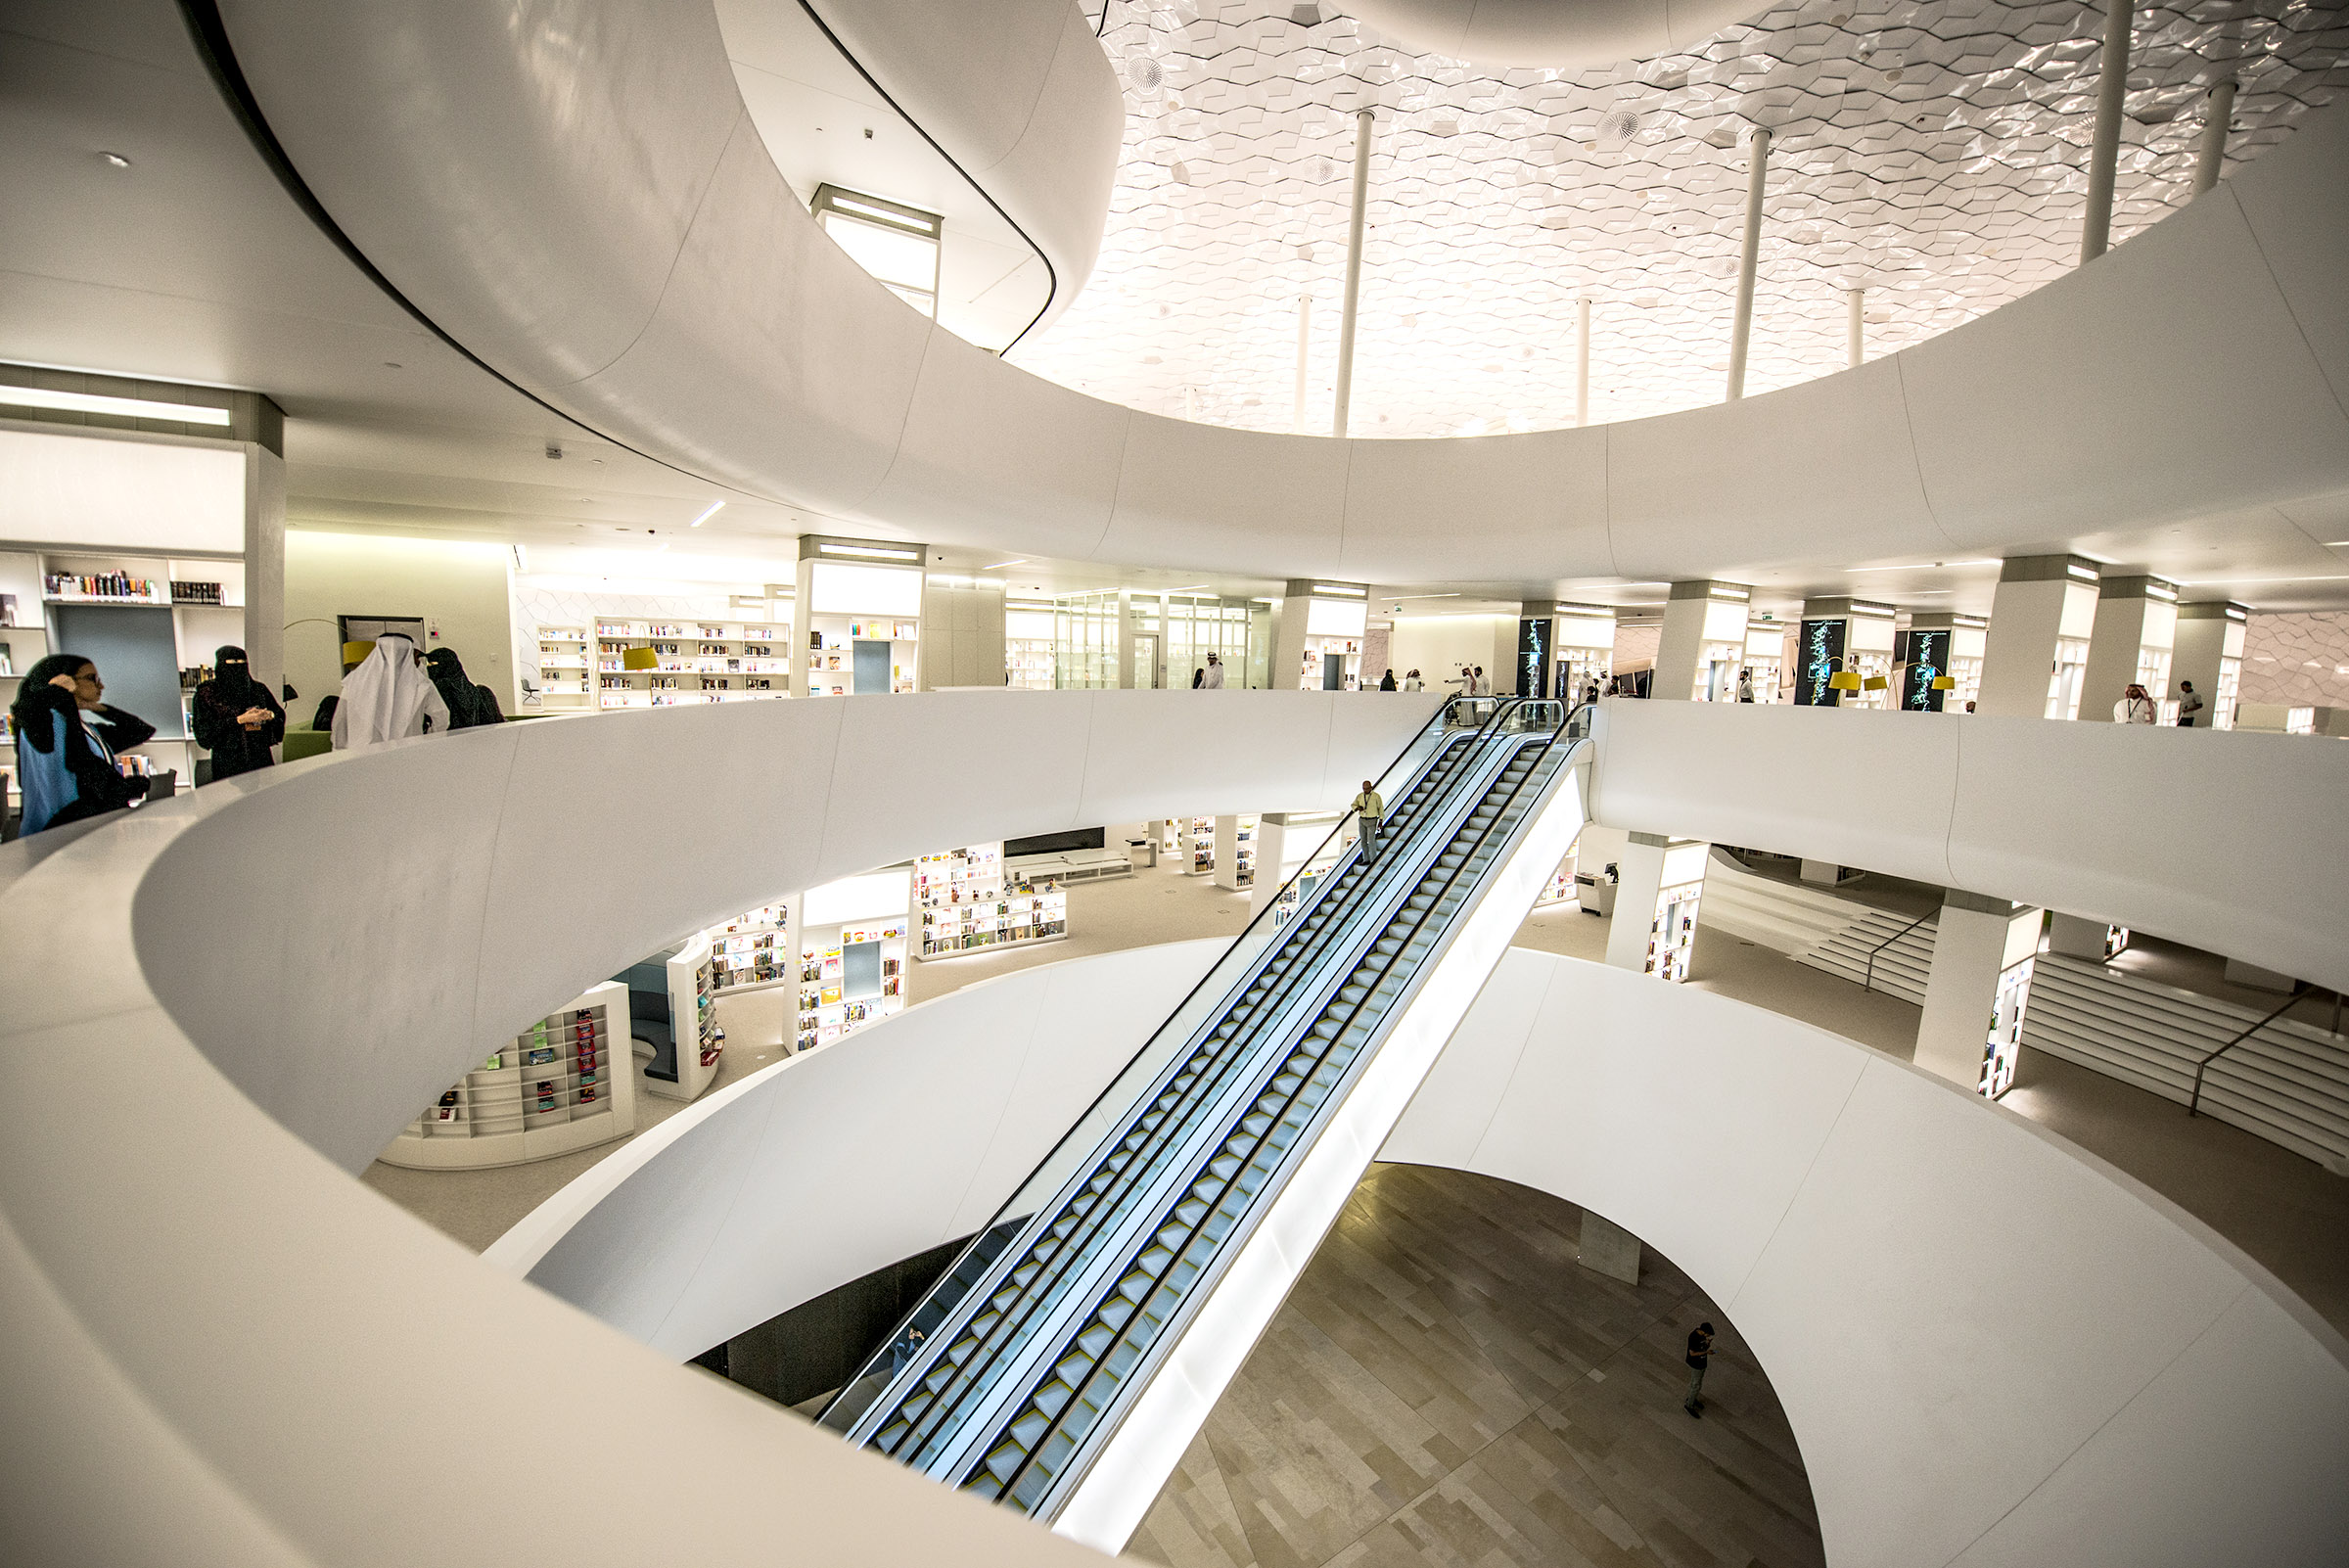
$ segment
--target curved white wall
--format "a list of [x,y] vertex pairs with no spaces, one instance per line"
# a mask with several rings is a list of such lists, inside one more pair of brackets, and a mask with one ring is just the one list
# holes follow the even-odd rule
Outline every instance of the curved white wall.
[[1592,1207],[1668,1255],[1733,1319],[1765,1368],[1800,1442],[1829,1562],[1890,1568],[1946,1564],[2186,1565],[2335,1563],[2349,1533],[2349,1346],[2253,1262],[2158,1195],[2020,1117],[1854,1042],[1744,1004],[1598,965],[1517,949],[1507,955],[1384,1148],[1382,1158],[1475,1170]]
[[1609,700],[1601,705],[1589,807],[1594,820],[1625,830],[1670,833],[1862,867],[2116,923],[2334,988],[2349,980],[2349,750],[2303,737],[1958,715],[1916,715],[1802,707]]
[[559,1191],[483,1256],[680,1361],[827,1290],[983,1226],[1228,945],[1209,938],[1020,970],[956,992],[873,1025],[846,1045],[785,1060],[674,1116]]
[[[2035,1125],[1844,1038],[1738,1002],[1568,958],[1511,949],[1454,1034],[1379,1156],[1497,1175],[1592,1208],[1642,1235],[1706,1289],[1757,1351],[1798,1437],[1831,1562],[1891,1568],[1957,1563],[2327,1563],[2349,1522],[2349,1346],[2255,1264],[2169,1203]],[[517,1267],[584,1202],[595,1204],[529,1277],[680,1360],[757,1320],[979,1224],[1213,956],[1217,944],[1184,944],[1061,963],[941,997],[682,1117],[692,1129],[622,1173],[592,1172],[492,1250],[491,1261]],[[1137,998],[1122,1021],[1099,1001],[1124,987]],[[901,1090],[931,1073],[955,1088],[914,1097]]]
[[[426,314],[492,366],[591,427],[714,481],[909,535],[1034,555],[1291,576],[1313,573],[1378,581],[1690,577],[1819,559],[1822,546],[1870,557],[2048,549],[2077,537],[2349,489],[2349,107],[2312,113],[2287,144],[2103,258],[1973,323],[1858,369],[1736,403],[1593,429],[1451,440],[1356,441],[1246,433],[1140,414],[1039,380],[931,328],[822,239],[775,171],[743,111],[706,0],[549,0],[517,28],[501,13],[400,0],[324,10],[293,0],[230,0],[222,8],[239,61],[266,118],[308,186],[360,250]],[[980,112],[939,75],[939,50],[865,44],[956,124]],[[1024,180],[1061,155],[1050,134],[1007,152],[997,172]],[[859,0],[876,21],[979,11],[926,0]],[[1064,37],[1049,71],[1083,51]],[[1088,86],[1069,114],[1093,116]],[[973,118],[975,142],[1004,134]]]

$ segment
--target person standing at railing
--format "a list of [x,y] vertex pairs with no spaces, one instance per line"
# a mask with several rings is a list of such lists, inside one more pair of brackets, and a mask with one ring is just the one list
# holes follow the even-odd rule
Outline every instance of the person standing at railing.
[[1382,798],[1376,793],[1373,780],[1364,779],[1360,792],[1350,804],[1359,820],[1359,834],[1365,861],[1376,857],[1384,808]]
[[1223,689],[1225,684],[1224,669],[1217,653],[1211,651],[1207,657],[1202,689]]
[[2180,684],[2179,709],[2176,727],[2194,727],[2197,716],[2205,707],[2204,700],[2194,689],[2190,680],[2182,680]]
[[2123,697],[2114,704],[2113,718],[2115,722],[2151,725],[2157,721],[2157,708],[2142,684],[2133,682],[2126,687]]

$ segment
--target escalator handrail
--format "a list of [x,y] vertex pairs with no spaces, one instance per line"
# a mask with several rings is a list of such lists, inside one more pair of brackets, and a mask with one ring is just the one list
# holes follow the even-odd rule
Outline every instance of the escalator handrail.
[[[1477,855],[1517,804],[1526,787],[1540,777],[1548,753],[1565,737],[1573,715],[1571,708],[1551,736],[1541,747],[1521,777],[1509,787],[1508,795],[1413,921],[1410,931],[1380,963],[1377,976],[1363,985],[1362,992],[1315,1058],[1313,1069],[1301,1076],[1300,1091],[1352,1030],[1380,984],[1391,975],[1434,912],[1475,861]],[[1082,1382],[1048,1420],[1043,1431],[1027,1443],[1020,1466],[1001,1482],[996,1494],[998,1500],[1009,1499],[1069,1412],[1080,1407],[1092,1382],[1107,1363],[1107,1355],[1094,1358]],[[1184,1245],[1169,1248],[1169,1257],[1135,1305],[1137,1311],[1153,1297],[1167,1275],[1185,1254],[1188,1240],[1215,1211],[1211,1208],[1190,1225]],[[1246,1168],[1280,1122],[1275,1117],[1257,1135],[1241,1167]]]
[[[1526,699],[1476,699],[1450,697],[1425,725],[1399,752],[1390,769],[1433,731],[1441,736],[1455,706],[1465,702],[1495,701],[1494,710],[1474,731],[1465,745],[1448,748],[1442,745],[1405,784],[1406,793],[1439,764],[1451,775],[1480,751],[1510,712]],[[1070,1131],[1054,1142],[1005,1200],[1009,1204],[1036,1174],[1047,1168],[1063,1151],[1067,1141],[1087,1124],[1119,1085],[1128,1068],[1157,1042],[1164,1023],[1145,1038],[1136,1050],[1071,1124]],[[817,1416],[818,1425],[828,1424],[836,1408],[852,1394],[877,1361],[887,1357],[914,1325],[931,1295],[927,1290],[863,1361]],[[1226,953],[1249,940],[1261,922],[1278,914],[1280,901],[1357,814],[1350,808],[1341,814],[1321,841],[1299,863],[1299,870],[1278,888],[1256,916],[1234,938]],[[973,1236],[941,1277],[941,1282],[952,1278],[972,1249],[982,1244],[1002,1221],[999,1210]],[[1193,1003],[1222,966],[1221,957],[1166,1015],[1170,1023]],[[1262,963],[1249,968],[1225,982],[1226,992],[1238,992],[1259,972],[1277,958],[1281,947],[1277,941],[1266,952]],[[1315,911],[1340,879],[1334,875],[1326,876],[1322,887],[1309,899],[1302,899],[1291,918],[1301,919]],[[870,1409],[886,1402],[887,1387],[882,1394],[847,1422],[843,1435],[852,1431]],[[1124,1119],[1097,1134],[1097,1148],[1111,1145],[1126,1126]],[[1134,1094],[1131,1104],[1141,1105],[1150,1097],[1156,1079]],[[920,1368],[922,1358],[916,1357],[890,1380]],[[1186,1052],[1172,1053],[1165,1071],[1177,1069]],[[1201,1023],[1200,1029],[1209,1029],[1225,1014],[1217,1013]],[[986,1269],[966,1292],[964,1299],[986,1282]],[[1449,776],[1442,787],[1429,797],[1430,806],[1450,783]],[[1333,873],[1345,862],[1342,858],[1328,869]],[[1038,1205],[1038,1213],[1053,1205]],[[994,1260],[990,1259],[987,1268],[991,1269]],[[1082,1172],[1072,1172],[1072,1178]]]
[[[1350,881],[1344,871],[1324,878],[1323,886],[1292,915],[1296,928],[1265,952],[1262,962],[1241,972],[1226,983],[1227,993],[1237,993],[1277,964],[1287,966],[1296,962],[1287,952],[1291,944],[1326,915],[1341,927],[1348,921],[1357,900],[1367,896],[1368,881]],[[1428,764],[1412,775],[1405,787],[1407,793],[1418,794],[1429,774],[1441,766],[1443,775],[1426,790],[1420,809],[1433,809],[1451,789],[1455,778],[1483,752],[1483,744],[1504,721],[1520,700],[1512,699],[1503,701],[1464,744],[1450,747],[1450,757],[1430,757]],[[1112,1148],[1132,1127],[1132,1113],[1147,1114],[1147,1106],[1156,1100],[1165,1075],[1178,1072],[1195,1051],[1202,1036],[1232,1016],[1232,1009],[1228,1008],[1204,1018],[1186,1043],[1193,1048],[1172,1053],[1159,1078],[1134,1094],[1128,1115],[1096,1135],[1096,1148]],[[1048,1279],[1033,1282],[1026,1290],[1037,1292],[1037,1299],[1017,1314],[990,1327],[984,1360],[976,1360],[957,1369],[953,1382],[966,1391],[975,1383],[983,1381],[981,1368],[999,1360],[1006,1336],[1021,1333],[1035,1314],[1041,1295],[1066,1276],[1066,1268],[1055,1268]],[[894,1456],[912,1463],[908,1451],[917,1453],[937,1429],[962,1402],[959,1396],[950,1400],[943,1389],[916,1424],[923,1429],[908,1435],[907,1441],[892,1452]],[[1257,1016],[1268,1008],[1275,1013],[1291,1001],[1289,992],[1277,986],[1247,1005],[1249,1016],[1229,1038],[1228,1044],[1234,1057],[1243,1057],[1256,1048],[1247,1032]],[[1218,1075],[1203,1073],[1198,1084],[1185,1091],[1183,1105],[1172,1117],[1186,1122],[1218,1094]],[[1056,1214],[1066,1209],[1072,1193],[1099,1164],[1073,1167],[1049,1202],[1037,1205],[1035,1215]],[[1016,1267],[1001,1262],[1016,1250],[1008,1245],[988,1261],[981,1274],[947,1310],[946,1318],[951,1318],[963,1301],[982,1291],[998,1267]],[[847,1423],[852,1433],[874,1408],[893,1403],[901,1406],[910,1393],[892,1402],[878,1397]],[[923,1358],[918,1358],[891,1377],[893,1385],[900,1376],[924,1376]],[[902,1324],[865,1365],[869,1366],[897,1344],[905,1330]],[[971,1245],[975,1246],[1000,1226],[992,1222],[976,1234]],[[1074,1235],[1059,1243],[1062,1250],[1083,1244]],[[1338,865],[1351,871],[1362,869],[1359,860],[1350,865],[1342,857]],[[1099,1229],[1099,1222],[1088,1214],[1085,1229],[1089,1232]],[[1072,1134],[1090,1118],[1092,1106],[1072,1128]],[[927,1294],[923,1303],[917,1303],[906,1321],[919,1314],[928,1301]],[[1045,1159],[1044,1165],[1066,1144],[1065,1137]],[[943,1349],[929,1353],[930,1364],[935,1364],[935,1358]],[[1342,830],[1346,820],[1342,817],[1331,834]],[[1328,906],[1332,898],[1341,900],[1336,910]],[[1196,986],[1182,1006],[1199,993]],[[1182,1010],[1180,1004],[1170,1016],[1170,1021]],[[869,1443],[875,1433],[868,1432],[862,1441]]]

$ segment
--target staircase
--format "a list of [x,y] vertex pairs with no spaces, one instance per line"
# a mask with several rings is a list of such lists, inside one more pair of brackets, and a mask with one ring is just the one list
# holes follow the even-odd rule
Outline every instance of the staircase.
[[[2196,1064],[2259,1020],[2263,1012],[2137,978],[2087,960],[2050,952],[2037,959],[2024,1020],[2022,1043],[2186,1105],[2191,1094]],[[2313,1159],[2338,1174],[2349,1174],[2349,1039],[2287,1017],[2267,1025],[2209,1066],[2199,1103],[2202,1112]]]
[[[1937,936],[1937,922],[1931,915],[1919,920],[1884,910],[1866,909],[1860,917],[1797,958],[1801,963],[1920,1006],[1923,1002]],[[1847,910],[1864,907],[1847,903]]]

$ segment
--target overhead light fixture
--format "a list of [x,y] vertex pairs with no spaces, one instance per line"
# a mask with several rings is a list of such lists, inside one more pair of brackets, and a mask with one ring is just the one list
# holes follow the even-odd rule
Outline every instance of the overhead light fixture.
[[1462,596],[1457,592],[1442,592],[1396,596],[1390,596],[1398,602],[1420,599],[1426,599],[1455,597]]
[[1945,569],[1996,566],[2004,566],[2004,561],[1993,559],[1976,559],[1959,561],[1925,563],[1847,569],[1848,574],[1905,571],[1922,571]]
[[2323,547],[2331,548],[2349,548],[2349,539],[2331,541],[2325,541]]
[[2074,578],[2089,581],[2098,581],[2098,573],[2092,567],[2086,567],[2076,564],[2067,564],[2067,573]]
[[697,528],[714,516],[728,503],[722,498],[714,502],[691,522],[689,526]]
[[993,563],[979,570],[991,571],[1016,565],[1027,564],[1026,558],[1016,558],[1014,559]]
[[1348,597],[1362,598],[1366,597],[1366,589],[1356,587],[1315,582],[1311,590],[1315,594],[1325,594]]
[[2243,577],[2213,579],[2197,579],[2182,583],[2181,586],[2199,586],[2238,584],[2288,583],[2297,582],[2349,580],[2349,575],[2317,575],[2268,577]]
[[909,562],[919,562],[920,552],[914,549],[825,543],[818,543],[817,549],[823,554]]
[[229,409],[137,398],[0,385],[0,406],[15,406],[225,427],[233,422]]
[[132,161],[127,157],[112,151],[101,151],[97,155],[101,161],[113,167],[122,169],[132,166]]
[[1194,584],[1184,586],[1158,590],[1161,594],[1168,595],[1201,591],[1207,590],[1209,584]]

